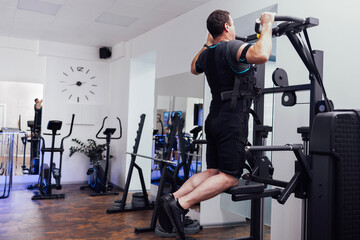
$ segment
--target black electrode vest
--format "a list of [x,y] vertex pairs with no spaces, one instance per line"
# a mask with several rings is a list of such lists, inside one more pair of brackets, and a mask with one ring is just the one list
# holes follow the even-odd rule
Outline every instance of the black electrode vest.
[[[211,47],[207,50],[205,62],[205,69],[204,69],[211,91],[213,98],[211,103],[209,117],[213,116],[217,116],[219,112],[237,113],[249,113],[251,103],[255,95],[255,88],[256,80],[254,76],[255,70],[252,65],[244,62],[247,67],[244,71],[236,71],[231,65],[227,57],[228,46],[226,42],[220,42],[223,43]],[[249,46],[248,44],[243,51],[239,59],[245,59],[245,55]]]

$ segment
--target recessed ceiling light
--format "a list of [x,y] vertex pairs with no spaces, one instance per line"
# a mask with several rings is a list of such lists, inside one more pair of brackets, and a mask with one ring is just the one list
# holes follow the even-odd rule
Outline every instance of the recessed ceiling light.
[[106,12],[102,14],[95,20],[97,22],[114,25],[125,27],[129,26],[130,25],[137,20],[138,20],[138,18],[126,16],[118,15],[112,13],[108,13]]
[[18,3],[17,8],[23,10],[24,10],[41,13],[55,16],[58,12],[62,6],[63,5],[51,3],[38,0],[19,0]]

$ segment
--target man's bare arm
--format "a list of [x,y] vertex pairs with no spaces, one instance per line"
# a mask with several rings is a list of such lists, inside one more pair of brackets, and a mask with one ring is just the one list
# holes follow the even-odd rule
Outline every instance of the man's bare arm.
[[[191,66],[191,73],[193,73],[194,75],[198,75],[201,73],[196,72],[196,61],[197,61],[199,56],[203,51],[207,49],[207,48],[205,45],[200,51],[194,58],[192,61]],[[208,35],[206,45],[209,46],[213,44],[213,39],[210,33],[208,33]]]
[[[256,43],[248,49],[247,53],[246,54],[246,58],[247,62],[254,64],[263,64],[267,62],[271,54],[272,48],[272,26],[274,21],[275,13],[263,13],[261,16],[261,22],[262,28],[261,32],[260,37]],[[244,49],[247,44],[243,44],[239,49],[238,53],[237,54],[238,61],[240,57],[243,49]]]

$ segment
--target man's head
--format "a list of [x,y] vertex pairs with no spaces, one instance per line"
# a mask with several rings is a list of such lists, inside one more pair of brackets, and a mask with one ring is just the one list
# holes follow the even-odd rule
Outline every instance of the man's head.
[[39,102],[38,98],[35,98],[34,102],[35,100],[35,103],[37,103]]
[[220,35],[225,31],[231,35],[231,38],[235,38],[235,29],[233,23],[233,21],[228,11],[222,10],[216,10],[210,14],[207,20],[207,28],[209,32],[213,37],[214,39]]

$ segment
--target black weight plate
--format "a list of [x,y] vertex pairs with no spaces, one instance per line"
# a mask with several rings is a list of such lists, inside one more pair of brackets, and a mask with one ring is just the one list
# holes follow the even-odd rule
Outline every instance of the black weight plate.
[[273,83],[277,86],[284,87],[289,85],[288,82],[288,78],[287,74],[285,70],[281,68],[277,68],[273,73],[272,75],[272,79]]

